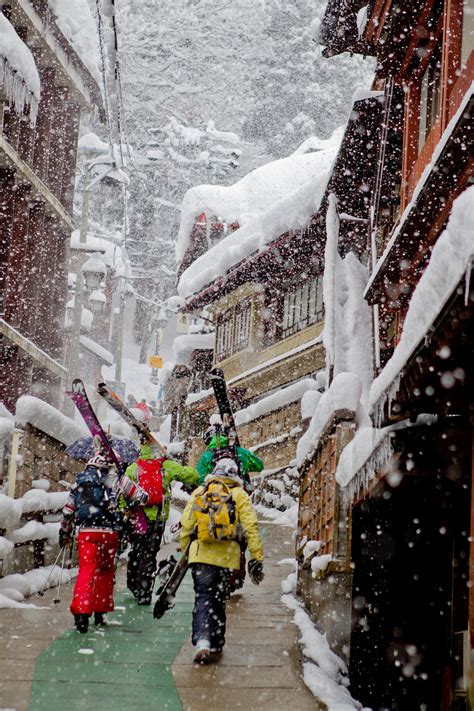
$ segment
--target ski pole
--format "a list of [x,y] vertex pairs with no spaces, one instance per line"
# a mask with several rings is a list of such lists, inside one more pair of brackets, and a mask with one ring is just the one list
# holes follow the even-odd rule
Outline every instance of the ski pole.
[[66,546],[62,546],[64,547],[61,547],[57,556],[52,566],[48,576],[45,583],[42,589],[36,594],[40,597],[44,597],[44,593],[48,586],[49,581],[51,577],[53,571],[56,566],[61,555]]
[[61,565],[61,569],[58,583],[56,596],[53,601],[56,604],[60,603],[60,596],[59,598],[63,574],[65,564],[66,546],[64,546],[63,549],[62,561]]

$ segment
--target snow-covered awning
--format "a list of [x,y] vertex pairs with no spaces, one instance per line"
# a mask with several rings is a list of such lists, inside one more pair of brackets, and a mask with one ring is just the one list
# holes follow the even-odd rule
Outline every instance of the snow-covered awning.
[[188,334],[179,336],[174,339],[173,346],[173,350],[177,364],[184,365],[189,365],[190,355],[196,350],[212,350],[214,347],[215,337],[215,333],[208,333],[206,334]]
[[21,39],[5,15],[0,12],[0,86],[4,91],[8,100],[19,114],[23,114],[24,110],[28,108],[29,118],[35,124],[40,96],[41,86],[40,79],[33,56],[29,48]]
[[90,352],[100,359],[106,364],[110,366],[114,364],[115,360],[113,355],[107,350],[99,344],[87,336],[81,334],[80,339],[80,345],[85,348]]
[[86,0],[48,0],[49,7],[57,25],[84,65],[99,85],[101,85],[102,77],[100,68],[101,63],[98,34],[96,23]]
[[371,386],[369,398],[370,411],[375,414],[377,423],[381,421],[384,408],[398,392],[402,371],[427,335],[438,317],[465,274],[470,274],[471,263],[474,255],[474,215],[473,211],[474,199],[474,186],[470,186],[454,201],[448,224],[433,248],[428,265],[412,295],[400,339],[391,358]]

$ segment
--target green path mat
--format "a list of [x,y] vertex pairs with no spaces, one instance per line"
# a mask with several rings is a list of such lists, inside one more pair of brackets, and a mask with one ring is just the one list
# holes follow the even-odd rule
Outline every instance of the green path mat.
[[152,616],[153,607],[139,607],[129,592],[116,595],[116,611],[108,615],[111,623],[106,627],[90,627],[88,634],[80,634],[73,629],[60,637],[39,656],[36,664],[29,706],[29,711],[74,711],[85,709],[89,711],[144,711],[148,709],[173,711],[182,709],[171,671],[171,666],[184,641],[190,635],[193,594],[191,577],[187,576],[179,589],[175,607],[157,622]]

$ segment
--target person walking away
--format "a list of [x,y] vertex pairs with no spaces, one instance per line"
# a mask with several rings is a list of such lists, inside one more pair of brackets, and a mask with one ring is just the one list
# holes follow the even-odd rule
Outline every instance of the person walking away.
[[[253,487],[249,476],[250,472],[261,472],[264,467],[264,462],[248,449],[235,445],[230,445],[228,436],[222,429],[221,423],[217,421],[218,416],[214,415],[211,418],[211,424],[203,434],[203,438],[207,448],[198,462],[196,467],[199,473],[201,485],[212,471],[219,459],[227,457],[235,460],[239,469],[239,474],[243,481],[243,487],[248,494],[252,493]],[[233,570],[229,572],[227,583],[227,596],[243,587],[246,574],[245,563],[246,540],[242,538],[240,542],[241,548],[241,560],[239,570]]]
[[130,548],[127,569],[127,586],[137,600],[139,605],[147,605],[151,604],[153,586],[157,571],[157,557],[169,512],[172,481],[178,481],[193,489],[199,484],[199,475],[193,467],[183,466],[172,460],[156,456],[151,444],[141,444],[139,459],[127,468],[126,475],[148,493],[149,497],[146,507],[132,509],[130,519]]
[[102,624],[106,613],[113,611],[114,560],[118,545],[119,535],[116,529],[116,517],[117,499],[119,492],[130,504],[143,505],[148,499],[148,494],[132,482],[123,474],[114,478],[113,485],[110,485],[109,464],[104,456],[97,455],[89,460],[84,471],[78,474],[63,510],[63,517],[60,525],[59,538],[60,546],[71,546],[74,526],[78,528],[77,542],[79,562],[79,571],[75,586],[70,610],[74,617],[76,627],[79,632],[86,633],[89,625],[89,618],[94,614],[95,624]]
[[239,537],[241,530],[249,543],[250,558],[248,565],[249,575],[253,583],[258,585],[263,579],[263,547],[256,516],[249,495],[243,490],[236,463],[231,459],[221,459],[203,485],[195,490],[187,504],[181,519],[181,549],[185,550],[190,540],[189,562],[192,573],[195,595],[192,624],[192,641],[195,648],[193,659],[196,663],[204,663],[210,655],[221,653],[225,643],[226,617],[226,581],[229,570],[237,570],[240,565],[240,552]]
[[200,483],[202,484],[207,476],[211,474],[218,459],[229,457],[238,459],[237,463],[239,467],[240,473],[244,486],[248,493],[251,493],[251,483],[249,475],[252,472],[261,472],[264,467],[264,462],[257,456],[248,449],[234,445],[230,445],[229,438],[222,430],[221,426],[216,424],[211,424],[206,430],[203,435],[203,439],[206,446],[206,450],[200,458],[196,466],[199,476]]

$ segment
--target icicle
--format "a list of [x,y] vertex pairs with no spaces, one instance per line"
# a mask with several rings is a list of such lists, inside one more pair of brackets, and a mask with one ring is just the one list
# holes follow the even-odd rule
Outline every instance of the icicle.
[[359,469],[347,486],[342,489],[345,501],[351,501],[358,494],[360,490],[366,491],[370,483],[375,477],[377,472],[384,468],[393,454],[392,437],[392,432],[387,432],[386,436],[381,440],[365,462]]
[[12,104],[18,114],[22,115],[27,106],[31,123],[35,125],[38,108],[38,100],[31,92],[26,84],[17,71],[13,70],[6,57],[0,57],[0,86],[3,86],[8,102]]
[[466,269],[465,276],[465,286],[464,303],[466,307],[469,301],[470,291],[470,286],[472,267],[473,259],[471,258],[468,262]]

